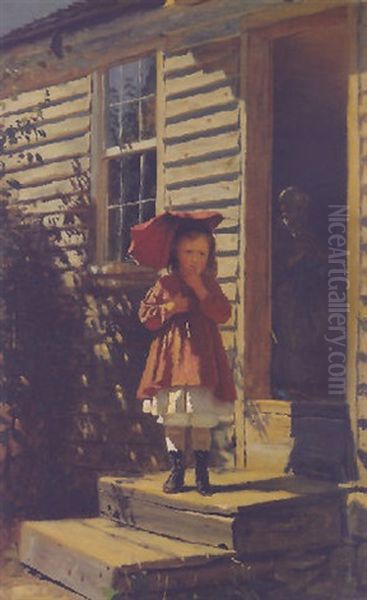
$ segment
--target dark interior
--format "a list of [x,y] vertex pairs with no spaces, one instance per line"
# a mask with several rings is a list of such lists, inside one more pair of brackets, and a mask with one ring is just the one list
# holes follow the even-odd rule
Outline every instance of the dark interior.
[[[289,399],[328,398],[328,345],[324,338],[328,330],[328,224],[333,205],[346,206],[347,194],[346,120],[348,59],[346,29],[340,26],[330,26],[278,39],[273,44],[273,211],[272,234],[272,395],[276,398]],[[301,196],[304,192],[308,198],[298,201],[294,191],[287,195],[287,206],[281,208],[279,194],[288,186],[296,186]],[[290,227],[287,211],[293,212],[294,228]]]

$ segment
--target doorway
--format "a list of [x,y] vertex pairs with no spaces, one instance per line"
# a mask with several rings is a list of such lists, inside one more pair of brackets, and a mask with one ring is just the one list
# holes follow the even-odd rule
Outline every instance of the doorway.
[[[335,400],[328,393],[328,344],[325,340],[328,330],[328,227],[333,210],[346,217],[347,195],[347,138],[348,32],[345,11],[339,10],[312,17],[291,21],[249,35],[248,44],[247,111],[246,214],[245,364],[246,397],[250,399],[297,400]],[[339,289],[340,294],[346,292],[346,278]]]
[[[347,130],[348,50],[347,27],[342,23],[329,27],[318,27],[273,41],[273,112],[271,293],[272,333],[270,391],[273,398],[296,400],[346,400],[342,394],[335,394],[332,373],[342,372],[337,364],[328,362],[331,355],[329,340],[336,337],[330,329],[328,303],[328,285],[332,268],[340,276],[333,286],[339,298],[346,296],[347,229],[337,238],[331,236],[334,231],[341,231],[341,226],[327,230],[337,215],[341,225],[346,219],[347,193]],[[340,330],[341,348],[346,358],[346,323]],[[339,258],[334,265],[327,260],[335,248],[334,256]]]

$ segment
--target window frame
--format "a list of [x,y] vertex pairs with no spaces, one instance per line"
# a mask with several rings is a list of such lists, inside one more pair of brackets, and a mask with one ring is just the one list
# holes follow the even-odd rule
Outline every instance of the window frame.
[[[136,56],[129,56],[123,57],[94,72],[92,76],[92,112],[91,135],[91,196],[95,211],[94,234],[94,261],[98,266],[107,265],[111,271],[115,270],[120,273],[124,271],[142,270],[142,268],[134,263],[121,260],[112,261],[108,259],[108,163],[112,159],[147,150],[156,150],[157,163],[155,208],[157,214],[163,210],[164,185],[162,181],[164,104],[163,91],[163,52],[153,49]],[[149,55],[156,55],[156,108],[155,112],[156,130],[156,136],[150,139],[132,142],[122,148],[118,146],[108,147],[107,143],[106,122],[106,103],[105,82],[109,69],[130,62],[136,61]]]

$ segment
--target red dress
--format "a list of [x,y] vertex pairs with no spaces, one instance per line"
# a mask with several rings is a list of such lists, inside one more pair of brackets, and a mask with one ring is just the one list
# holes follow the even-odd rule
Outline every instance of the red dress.
[[[209,294],[203,301],[199,301],[193,291],[186,285],[176,271],[160,278],[148,292],[140,306],[139,317],[142,323],[150,330],[156,333],[151,345],[145,368],[137,393],[138,399],[151,398],[160,390],[173,387],[202,386],[209,388],[220,402],[234,402],[236,394],[232,375],[217,324],[227,322],[231,313],[231,305],[214,278],[205,277],[204,282]],[[189,298],[189,311],[169,316],[164,305],[175,297],[179,292]]]

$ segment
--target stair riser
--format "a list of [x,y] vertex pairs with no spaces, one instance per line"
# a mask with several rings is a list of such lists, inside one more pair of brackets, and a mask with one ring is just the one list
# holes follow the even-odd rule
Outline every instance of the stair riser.
[[189,542],[205,544],[217,547],[224,547],[233,550],[233,527],[234,517],[206,514],[179,509],[153,502],[148,499],[120,488],[101,484],[99,490],[100,514],[121,524],[169,536]]
[[243,559],[249,557],[260,556],[269,553],[291,551],[304,551],[336,545],[342,540],[342,519],[341,506],[337,499],[318,499],[317,503],[310,503],[306,506],[289,503],[282,503],[278,505],[265,507],[261,506],[241,509],[234,526],[234,545],[238,556]]

